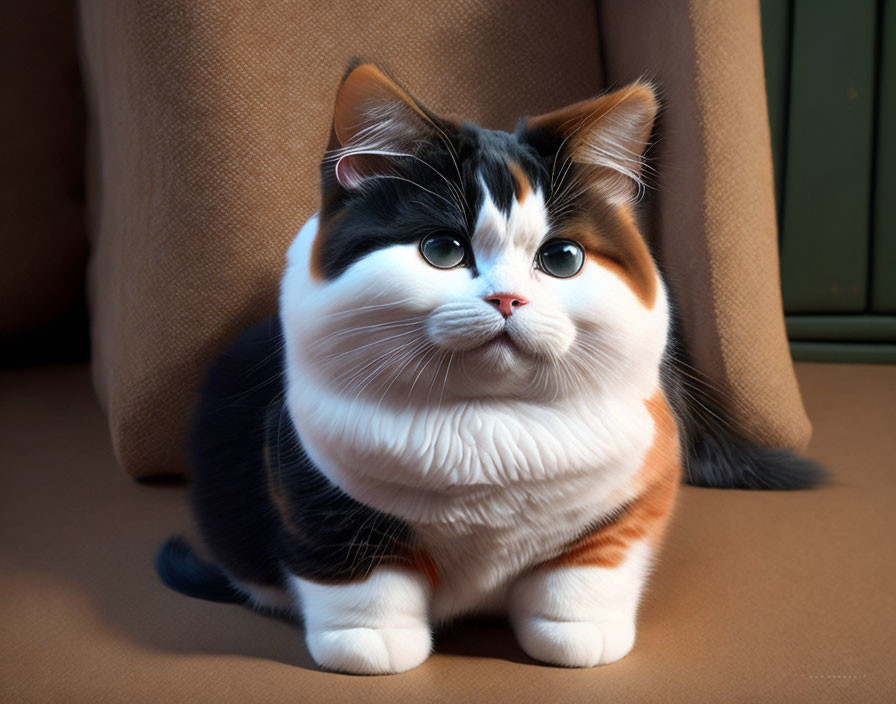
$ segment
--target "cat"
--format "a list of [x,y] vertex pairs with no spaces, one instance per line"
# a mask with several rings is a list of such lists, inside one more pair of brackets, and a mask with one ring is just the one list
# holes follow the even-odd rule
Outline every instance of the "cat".
[[468,613],[506,614],[522,649],[539,661],[571,668],[616,662],[634,647],[637,607],[685,471],[692,484],[754,488],[801,488],[819,482],[821,468],[786,451],[756,448],[735,435],[716,413],[696,414],[687,374],[676,350],[672,306],[662,275],[639,228],[635,210],[658,103],[653,86],[643,81],[548,114],[522,120],[512,135],[433,115],[376,68],[364,63],[347,74],[338,90],[328,151],[322,162],[322,208],[303,227],[288,251],[277,316],[250,328],[212,364],[201,392],[191,428],[192,509],[213,563],[200,560],[182,538],[169,540],[157,557],[158,572],[168,585],[189,595],[302,615],[309,653],[322,668],[358,674],[396,673],[419,666],[432,652],[432,627]]

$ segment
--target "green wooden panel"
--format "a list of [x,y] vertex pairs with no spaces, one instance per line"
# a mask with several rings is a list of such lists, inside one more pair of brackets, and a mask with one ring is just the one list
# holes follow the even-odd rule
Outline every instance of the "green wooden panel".
[[774,165],[776,199],[780,214],[783,190],[783,173],[785,150],[789,71],[790,41],[790,20],[791,0],[761,0],[760,4],[763,48],[767,98]]
[[896,0],[884,0],[881,18],[882,25],[880,35],[882,39],[879,70],[875,200],[873,235],[872,303],[873,311],[896,313]]
[[863,312],[867,303],[871,153],[872,146],[874,49],[876,10],[874,0],[794,0],[789,116],[781,253],[782,285],[786,312]]
[[850,363],[878,363],[885,364],[896,363],[896,345],[884,344],[863,344],[812,342],[790,342],[791,357],[797,361],[839,362]]
[[821,315],[788,315],[785,320],[789,339],[803,341],[851,341],[874,342],[896,342],[896,316],[843,315],[839,316]]

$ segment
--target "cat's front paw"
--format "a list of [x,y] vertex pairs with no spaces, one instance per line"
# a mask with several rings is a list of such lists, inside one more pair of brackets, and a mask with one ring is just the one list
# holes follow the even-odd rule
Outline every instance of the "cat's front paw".
[[311,656],[318,664],[326,669],[354,674],[374,675],[399,673],[416,667],[428,659],[432,645],[430,630],[422,625],[418,627],[384,628],[352,627],[341,629],[310,631],[305,636]]
[[598,621],[557,621],[539,617],[528,617],[516,621],[514,625],[518,641],[525,652],[533,658],[544,662],[567,667],[591,667],[616,662],[631,651],[635,639],[635,625],[633,620],[626,618]]

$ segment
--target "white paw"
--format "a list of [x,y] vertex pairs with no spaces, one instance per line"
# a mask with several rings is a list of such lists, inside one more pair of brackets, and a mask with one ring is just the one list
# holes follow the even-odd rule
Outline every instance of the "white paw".
[[525,652],[535,659],[548,663],[569,667],[591,667],[616,662],[631,651],[635,639],[635,623],[627,618],[597,622],[587,621],[556,621],[538,617],[529,617],[515,621],[514,625],[518,641]]
[[385,674],[403,672],[422,664],[431,652],[432,642],[428,620],[430,584],[424,575],[400,568],[380,567],[364,581],[341,584],[321,584],[293,576],[290,580],[293,593],[297,598],[304,617],[307,645],[312,658],[323,668],[355,674]]
[[353,627],[338,629],[307,631],[306,640],[311,656],[319,665],[327,669],[354,674],[389,674],[403,672],[422,664],[430,655],[432,643],[429,629],[422,625],[418,627],[386,628]]

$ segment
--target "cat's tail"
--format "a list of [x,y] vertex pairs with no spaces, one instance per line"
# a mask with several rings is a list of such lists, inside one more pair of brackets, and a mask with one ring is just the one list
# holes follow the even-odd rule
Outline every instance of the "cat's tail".
[[178,592],[191,597],[223,603],[246,604],[250,598],[236,589],[232,584],[224,571],[215,564],[200,559],[183,537],[177,536],[168,539],[158,550],[155,560],[155,569],[162,582],[170,588]]
[[823,467],[816,462],[783,448],[770,448],[753,445],[721,425],[709,428],[703,427],[699,431],[686,433],[687,453],[685,463],[685,481],[690,485],[715,488],[782,490],[808,489],[823,484],[827,475]]
[[678,369],[666,375],[668,396],[679,422],[681,434],[685,446],[684,471],[686,483],[696,486],[715,488],[782,490],[808,489],[824,483],[828,474],[822,466],[787,449],[757,446],[743,437],[714,402],[706,388],[688,380],[697,378],[691,372]]

